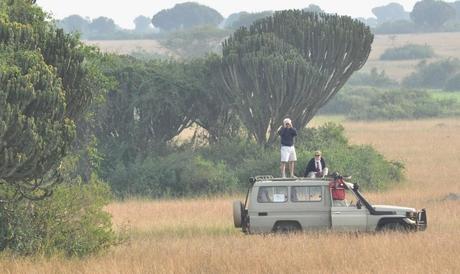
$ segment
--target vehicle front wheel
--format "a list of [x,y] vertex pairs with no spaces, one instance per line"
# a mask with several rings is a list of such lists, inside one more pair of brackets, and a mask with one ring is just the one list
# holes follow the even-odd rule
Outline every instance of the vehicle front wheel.
[[400,223],[395,222],[393,223],[388,223],[382,226],[380,230],[380,231],[387,232],[405,232],[409,231],[408,227]]

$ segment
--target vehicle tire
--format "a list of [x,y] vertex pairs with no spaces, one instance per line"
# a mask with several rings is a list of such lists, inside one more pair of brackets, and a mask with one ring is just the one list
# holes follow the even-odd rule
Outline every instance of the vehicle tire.
[[244,211],[242,202],[240,201],[234,201],[233,204],[233,214],[234,226],[238,228],[239,228],[242,226],[243,214]]
[[396,222],[391,222],[393,223],[388,223],[382,226],[382,227],[380,230],[384,232],[407,232],[408,230],[408,228],[404,225],[400,223]]
[[295,222],[289,221],[291,222],[279,222],[275,224],[273,228],[273,232],[282,234],[293,233],[301,231],[301,228],[299,224]]

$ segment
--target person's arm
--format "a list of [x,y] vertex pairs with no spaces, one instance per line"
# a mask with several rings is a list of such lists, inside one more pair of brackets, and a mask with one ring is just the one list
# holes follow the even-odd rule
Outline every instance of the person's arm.
[[310,172],[312,159],[311,161],[310,159],[306,166],[304,173],[304,177],[307,177],[309,172]]
[[281,125],[278,130],[278,135],[280,135],[281,136],[284,129],[283,125],[282,127]]
[[296,128],[292,127],[291,126],[290,131],[292,135],[293,136],[297,136],[297,132]]

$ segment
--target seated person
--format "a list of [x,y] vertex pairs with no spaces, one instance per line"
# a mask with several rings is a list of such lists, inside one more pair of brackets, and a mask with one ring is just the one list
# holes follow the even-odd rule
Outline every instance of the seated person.
[[257,201],[260,202],[264,203],[268,202],[272,202],[272,201],[269,196],[268,191],[266,189],[262,188],[263,189],[260,189],[258,194]]
[[319,151],[315,151],[314,158],[311,159],[308,163],[304,172],[304,177],[317,178],[321,178],[327,175],[328,173],[328,169],[325,161],[322,157],[321,151],[317,150]]

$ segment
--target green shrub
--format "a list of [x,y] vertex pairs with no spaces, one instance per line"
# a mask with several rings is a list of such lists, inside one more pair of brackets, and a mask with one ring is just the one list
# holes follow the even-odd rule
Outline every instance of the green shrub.
[[136,195],[150,197],[178,197],[231,192],[237,190],[237,180],[233,172],[229,169],[224,161],[211,161],[192,151],[174,152],[164,157],[151,157],[128,166],[124,166],[120,164],[110,178],[112,189],[118,196],[123,197]]
[[384,87],[393,87],[398,86],[398,82],[390,78],[386,75],[383,69],[380,73],[376,68],[372,68],[370,73],[366,73],[362,72],[354,73],[347,82],[347,85],[354,86],[363,86]]
[[449,78],[446,83],[444,87],[444,90],[449,91],[460,91],[460,73],[457,73]]
[[64,184],[56,187],[52,196],[36,202],[26,200],[1,204],[0,211],[1,224],[0,229],[0,246],[2,250],[8,250],[23,255],[41,254],[46,255],[63,254],[67,256],[85,256],[103,250],[116,243],[117,238],[112,229],[111,216],[102,209],[111,200],[111,193],[107,185],[93,178],[89,184]]
[[460,71],[460,60],[454,58],[450,58],[428,64],[423,61],[418,64],[416,71],[404,79],[402,83],[403,87],[418,88],[430,88],[441,89],[445,87],[448,80]]
[[[277,143],[270,147],[264,147],[259,145],[254,141],[241,138],[222,139],[215,143],[200,148],[186,147],[175,148],[178,150],[164,156],[150,157],[127,166],[119,164],[109,180],[113,190],[117,196],[177,197],[229,193],[246,190],[248,185],[248,178],[257,175],[268,175],[279,176],[280,157],[279,144]],[[344,132],[344,128],[340,125],[329,123],[321,127],[299,130],[299,135],[296,139],[297,160],[295,174],[302,177],[305,166],[315,150],[320,149],[324,151],[332,170],[354,175],[355,180],[360,183],[364,188],[379,189],[390,182],[395,182],[401,179],[402,166],[394,165],[370,147],[364,147],[350,146]]]
[[190,29],[171,32],[165,34],[158,39],[162,45],[184,58],[191,58],[202,57],[211,52],[218,52],[221,46],[220,44],[223,39],[230,35],[230,31],[211,26],[203,26]]
[[349,88],[340,93],[321,109],[321,113],[326,114],[339,114],[346,115],[347,118],[355,120],[414,119],[437,117],[455,116],[460,115],[460,103],[454,98],[450,98],[438,99],[434,97],[428,91],[402,90],[386,90],[362,88]]
[[408,60],[419,59],[430,58],[435,56],[434,51],[431,46],[427,45],[408,44],[402,47],[394,48],[389,48],[380,56],[380,60]]
[[395,91],[385,91],[374,94],[372,97],[368,97],[368,102],[362,106],[352,109],[348,115],[349,118],[356,120],[377,120],[388,119],[392,120],[397,119],[418,119],[432,117],[440,117],[458,115],[460,114],[460,105],[455,99],[434,99],[427,91],[400,90]]
[[398,162],[393,162],[385,160],[383,156],[370,146],[363,146],[349,145],[342,126],[332,123],[328,123],[317,128],[309,128],[303,131],[297,138],[296,152],[299,160],[297,166],[296,173],[302,175],[308,162],[313,156],[315,150],[321,150],[328,166],[330,173],[335,172],[345,175],[351,175],[353,179],[352,181],[360,184],[363,188],[375,190],[383,189],[394,183],[401,181],[404,178],[402,173],[404,168],[403,164]]

